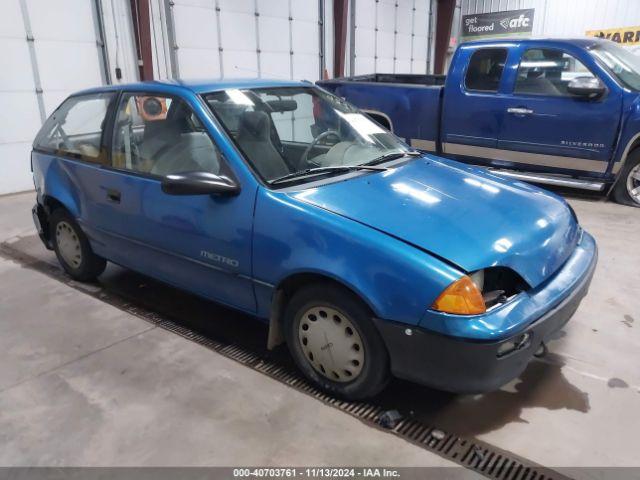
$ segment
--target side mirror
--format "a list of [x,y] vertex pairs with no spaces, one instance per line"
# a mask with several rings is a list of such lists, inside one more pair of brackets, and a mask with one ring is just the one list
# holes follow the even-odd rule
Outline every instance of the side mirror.
[[161,188],[164,193],[172,195],[208,195],[231,196],[237,195],[240,191],[240,186],[233,180],[228,177],[205,172],[183,172],[185,173],[172,174],[165,176],[161,183]]
[[598,98],[604,94],[606,90],[604,86],[598,78],[592,77],[578,77],[573,79],[568,83],[567,88],[568,93],[576,96],[585,97],[592,99]]

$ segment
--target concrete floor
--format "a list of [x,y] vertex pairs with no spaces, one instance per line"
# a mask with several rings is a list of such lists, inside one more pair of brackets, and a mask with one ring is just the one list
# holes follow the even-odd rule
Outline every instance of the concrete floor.
[[[341,412],[176,335],[167,332],[18,263],[0,258],[0,465],[369,465],[409,466],[450,465],[447,461],[389,434],[367,426]],[[478,438],[546,466],[640,466],[637,450],[637,433],[640,417],[640,258],[640,210],[595,200],[570,199],[584,227],[597,237],[601,258],[589,294],[545,360],[533,362],[520,378],[496,393],[476,396],[454,396],[403,382],[394,382],[377,400],[383,404],[409,412],[447,431]],[[0,240],[16,243],[33,233],[30,216],[33,193],[0,197]],[[42,248],[39,252],[50,261],[52,256]]]

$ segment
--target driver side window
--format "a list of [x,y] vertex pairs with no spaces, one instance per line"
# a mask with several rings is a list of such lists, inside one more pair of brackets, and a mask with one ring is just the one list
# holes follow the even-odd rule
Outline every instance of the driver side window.
[[163,176],[186,172],[201,171],[219,174],[222,160],[221,154],[201,123],[186,102],[180,98],[153,94],[125,94],[119,105],[114,126],[114,135],[112,153],[112,167],[155,176]]
[[595,76],[581,62],[571,55],[560,50],[548,49],[529,49],[523,55],[518,70],[514,93],[519,94],[525,94],[572,97],[566,89],[571,80],[581,77],[593,78]]

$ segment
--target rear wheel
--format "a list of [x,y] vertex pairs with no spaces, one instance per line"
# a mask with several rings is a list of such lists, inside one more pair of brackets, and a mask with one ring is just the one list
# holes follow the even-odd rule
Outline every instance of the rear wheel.
[[106,261],[93,253],[87,238],[71,215],[64,209],[58,208],[52,214],[50,220],[50,236],[58,260],[66,272],[73,278],[80,281],[93,280],[103,272],[106,267]]
[[356,296],[342,288],[329,284],[319,284],[303,288],[294,294],[285,311],[284,324],[288,347],[297,365],[310,380],[323,389],[335,395],[349,399],[358,399],[373,396],[384,388],[389,378],[388,354],[380,335],[371,321],[371,312]]
[[616,201],[626,205],[640,207],[640,149],[631,153],[627,159],[614,188],[613,196]]

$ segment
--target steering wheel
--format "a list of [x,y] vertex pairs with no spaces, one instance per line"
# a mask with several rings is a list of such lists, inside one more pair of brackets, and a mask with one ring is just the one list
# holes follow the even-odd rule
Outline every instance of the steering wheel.
[[305,150],[302,155],[300,159],[300,165],[310,167],[319,166],[319,165],[309,160],[308,156],[310,152],[320,141],[329,137],[333,136],[337,138],[339,143],[342,139],[342,138],[339,132],[333,129],[329,129],[321,133],[316,137],[312,141]]

